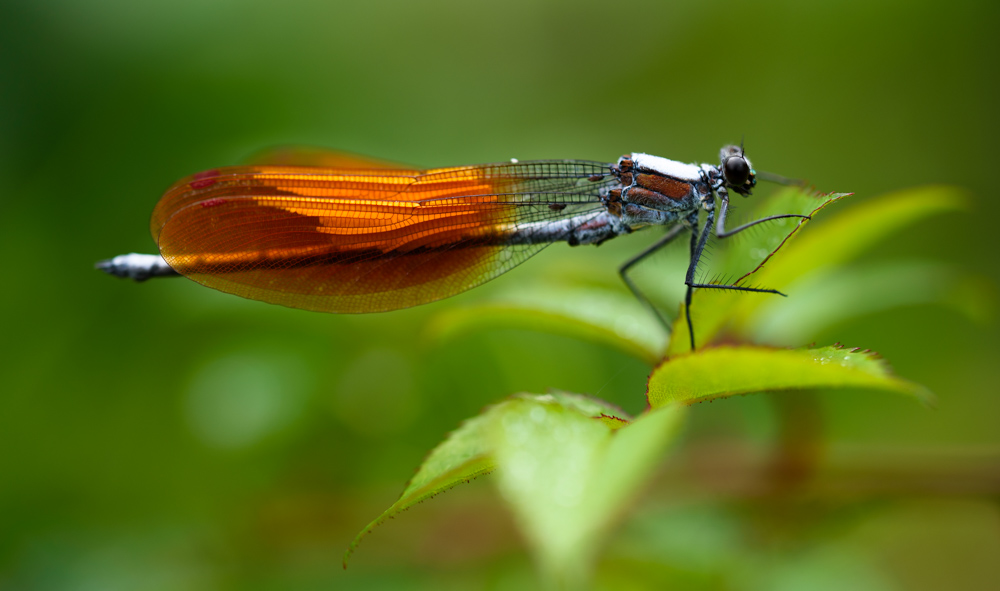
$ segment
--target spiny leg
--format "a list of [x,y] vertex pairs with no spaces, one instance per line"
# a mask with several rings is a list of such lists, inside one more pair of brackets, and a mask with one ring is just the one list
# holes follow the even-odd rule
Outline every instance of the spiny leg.
[[674,227],[670,228],[665,235],[656,242],[629,260],[620,267],[619,272],[622,279],[636,298],[661,322],[668,331],[670,330],[670,325],[657,308],[641,291],[634,283],[628,275],[629,270],[635,265],[666,245],[679,235],[686,228],[683,224],[677,223]]
[[[694,274],[712,228],[715,211],[713,210],[707,214],[705,227],[695,244],[693,234],[691,258],[685,282],[687,286],[685,311],[689,329],[691,350],[695,350],[695,342],[690,310],[693,288],[719,289],[748,292],[763,293],[772,293],[786,297],[786,294],[774,289],[754,288],[735,285],[722,285],[698,283],[694,282]],[[720,197],[721,201],[718,220],[716,226],[716,236],[720,238],[726,238],[763,222],[779,219],[796,217],[810,219],[810,216],[797,214],[783,214],[770,216],[744,224],[727,231],[724,226],[728,212],[728,196],[726,192],[720,191]]]
[[730,230],[726,230],[724,226],[727,218],[729,203],[728,194],[720,192],[720,197],[721,201],[718,220],[716,228],[716,236],[719,238],[726,238],[761,223],[777,219],[797,217],[807,219],[811,219],[809,215],[793,214],[782,214],[765,217],[739,226]]
[[685,303],[685,314],[689,330],[690,346],[691,350],[695,351],[695,340],[690,310],[692,301],[693,288],[697,286],[694,282],[694,275],[699,261],[712,228],[714,214],[714,210],[708,212],[705,226],[699,234],[698,215],[697,210],[688,218],[692,229],[689,264],[685,279],[686,288]]
[[[797,218],[811,219],[809,215],[793,214],[782,214],[765,217],[739,226],[727,231],[724,226],[728,212],[728,193],[720,192],[721,203],[719,210],[719,216],[716,226],[716,237],[721,238],[726,238],[761,223],[777,219],[798,217]],[[698,284],[693,282],[693,272],[689,269],[688,283],[689,287],[698,287],[762,293],[772,293],[784,296],[787,295],[773,289],[752,288],[735,285]],[[706,239],[702,237],[701,248],[703,248]],[[708,218],[710,220],[715,211],[710,211]],[[711,221],[707,221],[706,230],[711,225]]]

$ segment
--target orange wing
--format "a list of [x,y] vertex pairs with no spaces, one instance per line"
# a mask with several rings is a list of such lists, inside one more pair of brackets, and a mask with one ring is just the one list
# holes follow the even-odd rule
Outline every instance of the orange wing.
[[509,270],[546,245],[529,241],[511,242],[511,236],[559,220],[584,220],[603,211],[599,192],[615,180],[605,176],[608,164],[585,161],[537,161],[437,169],[424,171],[386,168],[328,168],[264,165],[223,168],[184,178],[168,190],[154,211],[150,227],[164,259],[180,273],[204,285],[244,297],[297,308],[338,313],[376,312],[403,308],[447,297],[481,284]]

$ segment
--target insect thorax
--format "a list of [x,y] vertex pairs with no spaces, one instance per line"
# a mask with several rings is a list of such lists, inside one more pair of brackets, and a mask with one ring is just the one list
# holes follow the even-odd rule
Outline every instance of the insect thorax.
[[609,190],[604,202],[610,214],[620,217],[624,224],[631,228],[649,225],[663,225],[672,223],[712,202],[710,170],[694,165],[681,163],[663,158],[640,153],[625,154],[611,169],[621,186]]

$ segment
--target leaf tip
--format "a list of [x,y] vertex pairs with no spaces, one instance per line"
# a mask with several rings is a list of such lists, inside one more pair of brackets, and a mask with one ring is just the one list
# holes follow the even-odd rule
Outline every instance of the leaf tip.
[[918,390],[916,395],[922,404],[931,409],[938,409],[938,398],[934,393],[925,387],[918,385]]
[[342,558],[342,566],[344,570],[347,570],[349,561],[354,552],[358,546],[360,542],[361,537],[367,533],[367,530],[358,535],[349,545],[345,551]]

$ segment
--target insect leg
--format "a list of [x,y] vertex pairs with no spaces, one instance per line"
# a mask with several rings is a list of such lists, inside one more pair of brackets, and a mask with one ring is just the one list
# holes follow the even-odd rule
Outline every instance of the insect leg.
[[[774,289],[753,288],[733,285],[723,285],[696,283],[694,278],[698,263],[701,257],[713,225],[715,214],[714,210],[707,213],[705,226],[698,237],[697,243],[692,239],[692,246],[691,257],[685,281],[687,288],[685,303],[685,311],[689,329],[691,349],[695,350],[695,341],[690,312],[693,288],[724,289],[736,291],[763,293],[772,293],[784,296],[786,295]],[[723,233],[722,238],[761,222],[782,217],[808,217],[793,215],[782,215],[762,219],[740,227],[728,233]],[[724,197],[720,214],[720,221],[725,217],[727,201]]]
[[792,214],[783,214],[770,216],[747,223],[727,231],[724,226],[728,212],[729,201],[728,194],[720,192],[720,197],[721,201],[716,229],[716,236],[719,238],[725,238],[735,234],[758,224],[776,219],[795,217],[808,219],[812,219],[808,215]]
[[[710,211],[706,219],[706,226],[699,239],[698,243],[692,250],[691,262],[688,271],[686,282],[688,289],[686,300],[686,310],[691,340],[691,348],[694,349],[694,335],[690,317],[691,295],[693,288],[717,289],[761,293],[771,293],[783,296],[787,295],[775,289],[754,288],[735,285],[726,285],[694,283],[694,274],[713,222],[714,211]],[[728,194],[719,191],[721,201],[716,228],[716,236],[720,238],[726,238],[760,223],[776,219],[796,217],[809,219],[809,216],[796,214],[786,214],[770,216],[742,225],[727,231],[725,227],[725,222],[728,211]]]
[[[707,239],[708,230],[712,223],[715,211],[709,211],[706,221],[706,228],[699,243],[697,253],[692,252],[692,264],[689,268],[686,282],[690,289],[694,287],[703,288],[762,293],[771,293],[785,296],[785,294],[773,289],[753,288],[735,285],[726,285],[694,283],[694,275],[697,259],[701,257],[701,252]],[[760,223],[776,219],[791,217],[809,218],[809,216],[794,214],[785,214],[766,217],[737,227],[727,232],[723,227],[728,209],[728,195],[720,193],[721,201],[720,214],[716,228],[716,235],[721,238],[727,237]]]
[[622,279],[636,298],[648,309],[654,314],[654,315],[669,331],[670,325],[660,312],[639,289],[628,275],[629,270],[635,265],[649,256],[670,242],[680,234],[685,228],[684,224],[678,223],[667,231],[667,233],[655,243],[644,250],[629,260],[620,267],[619,272]]
[[689,220],[692,230],[692,234],[690,246],[690,258],[685,280],[686,287],[685,304],[685,314],[689,329],[690,345],[692,352],[695,348],[695,340],[690,310],[692,301],[693,289],[701,286],[693,282],[698,263],[703,252],[709,234],[711,233],[714,215],[714,210],[708,212],[705,226],[699,234],[697,212],[693,213]]

